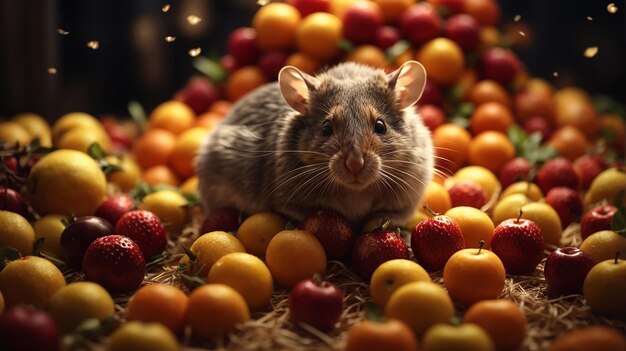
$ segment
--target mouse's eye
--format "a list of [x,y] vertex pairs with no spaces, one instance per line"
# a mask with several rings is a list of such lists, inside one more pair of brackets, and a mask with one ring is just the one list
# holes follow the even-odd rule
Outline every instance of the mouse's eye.
[[384,134],[387,132],[387,128],[385,122],[381,119],[377,119],[374,125],[374,131],[378,134]]
[[333,131],[332,126],[332,124],[330,120],[325,120],[322,124],[322,132],[323,136],[327,137],[331,136]]

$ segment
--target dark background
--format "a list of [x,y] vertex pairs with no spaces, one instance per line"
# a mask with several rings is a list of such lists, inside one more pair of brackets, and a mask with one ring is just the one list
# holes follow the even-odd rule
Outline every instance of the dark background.
[[[81,110],[95,115],[110,114],[126,116],[128,101],[138,100],[147,111],[169,98],[193,75],[198,73],[192,66],[193,58],[187,53],[191,48],[202,47],[202,56],[223,54],[228,33],[240,26],[249,26],[257,7],[254,0],[192,0],[166,1],[144,0],[108,1],[59,0],[0,0],[0,117],[9,117],[19,112],[30,111],[43,115],[51,122],[64,113]],[[532,40],[531,47],[517,51],[532,75],[544,78],[558,86],[577,85],[594,94],[608,94],[622,103],[626,102],[626,90],[623,86],[626,79],[626,1],[587,0],[583,1],[508,0],[500,2],[502,9],[501,29],[512,25],[514,16],[521,15],[520,23],[528,24],[526,39]],[[593,58],[584,58],[583,53],[588,46],[597,46],[600,52]],[[203,19],[201,23],[191,27],[185,18],[194,13]],[[92,40],[100,42],[97,50],[88,49],[86,43]],[[619,8],[616,14],[607,12],[607,5],[612,2]],[[163,39],[169,35],[177,37],[174,42],[168,43]],[[166,14],[161,9],[166,3],[172,6]],[[56,30],[60,28],[70,33],[61,36]],[[57,74],[47,73],[50,67],[56,68]]]

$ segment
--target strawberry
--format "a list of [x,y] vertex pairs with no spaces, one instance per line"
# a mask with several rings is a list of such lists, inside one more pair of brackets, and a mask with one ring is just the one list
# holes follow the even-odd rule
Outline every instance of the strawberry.
[[381,264],[389,260],[402,258],[403,259],[410,259],[410,253],[402,237],[395,231],[388,229],[384,226],[371,232],[365,233],[357,237],[354,244],[351,256],[352,264],[356,273],[365,281],[369,282],[371,276],[376,268]]
[[350,253],[355,239],[354,233],[347,219],[342,215],[336,211],[329,209],[324,209],[306,217],[300,224],[300,229],[307,231],[315,235],[322,245],[329,260],[337,260],[342,261],[346,259]]
[[532,169],[532,165],[526,158],[522,157],[517,157],[513,159],[506,162],[501,169],[499,175],[499,180],[503,189],[516,182],[525,180],[529,180],[529,175]]
[[145,210],[136,210],[126,213],[120,218],[116,225],[115,230],[116,234],[126,236],[134,241],[140,247],[144,257],[149,258],[162,252],[165,248],[167,244],[167,238],[165,230],[158,217],[152,212]]
[[536,182],[544,194],[547,194],[549,190],[555,187],[560,186],[568,187],[574,189],[578,189],[579,183],[579,179],[577,173],[576,173],[572,164],[569,160],[563,157],[558,157],[546,161],[538,170],[536,178]]
[[488,195],[478,183],[468,180],[465,180],[457,182],[448,189],[452,207],[465,206],[473,207],[479,209],[487,203],[488,199]]
[[113,195],[104,200],[104,202],[100,205],[96,211],[95,215],[102,218],[106,220],[114,227],[115,227],[118,221],[122,216],[122,215],[135,209],[136,207],[134,202],[132,198],[127,195],[123,194],[119,194],[117,195]]
[[491,244],[491,249],[501,260],[508,274],[521,274],[533,272],[542,259],[544,254],[544,240],[539,226],[531,220],[520,218],[515,219],[509,219],[502,222],[495,228]]
[[557,213],[558,214],[564,228],[573,222],[580,221],[583,211],[583,205],[578,191],[567,187],[556,187],[549,190],[545,197],[545,202],[554,208]]
[[456,252],[465,247],[464,239],[458,224],[449,217],[444,215],[437,215],[421,222],[417,225],[412,232],[411,239],[411,247],[417,262],[423,266],[426,270],[435,271],[443,269],[448,259]]
[[83,259],[83,271],[85,276],[85,280],[95,282],[101,285],[111,293],[119,293],[128,292],[137,289],[142,282],[145,274],[145,260],[138,245],[130,238],[120,235],[110,235],[96,239],[88,248]]
[[236,231],[240,224],[240,211],[234,208],[227,207],[211,210],[206,216],[200,228],[200,235],[214,231],[219,231],[232,232]]

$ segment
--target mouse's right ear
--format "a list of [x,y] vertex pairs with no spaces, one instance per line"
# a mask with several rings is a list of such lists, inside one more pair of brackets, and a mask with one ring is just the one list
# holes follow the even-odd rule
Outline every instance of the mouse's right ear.
[[303,115],[308,109],[309,95],[311,91],[314,91],[317,84],[317,79],[307,74],[292,66],[286,66],[279,71],[278,80],[281,92],[286,102],[294,109]]

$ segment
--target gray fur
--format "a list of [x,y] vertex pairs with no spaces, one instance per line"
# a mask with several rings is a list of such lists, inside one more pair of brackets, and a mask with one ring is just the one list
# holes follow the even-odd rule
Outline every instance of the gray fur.
[[[332,208],[342,213],[355,225],[373,216],[384,216],[401,222],[413,214],[431,177],[433,169],[433,150],[430,133],[412,107],[401,111],[397,108],[396,97],[383,71],[347,62],[317,76],[318,86],[310,92],[307,113],[301,116],[287,104],[282,96],[277,83],[268,83],[239,100],[220,124],[210,133],[202,147],[196,164],[199,181],[199,190],[205,211],[226,206],[233,206],[249,214],[265,211],[275,211],[297,221],[319,208]],[[344,155],[353,148],[360,150],[364,155],[366,165],[358,177],[363,184],[351,183],[354,179],[345,166]],[[373,125],[376,118],[382,118],[388,127],[385,135],[375,134]],[[332,118],[333,136],[327,137],[322,136],[322,121]]]

